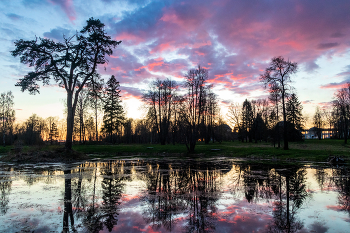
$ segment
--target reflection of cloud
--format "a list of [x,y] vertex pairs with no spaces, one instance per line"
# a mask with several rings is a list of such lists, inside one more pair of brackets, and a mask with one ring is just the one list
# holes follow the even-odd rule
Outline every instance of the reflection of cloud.
[[326,208],[331,210],[338,211],[343,211],[344,210],[342,206],[340,205],[327,205]]
[[[251,213],[250,208],[251,204],[244,200],[243,200],[233,205],[226,207],[226,209],[216,213],[215,214],[219,222],[216,226],[216,232],[256,232],[265,231],[262,229],[266,229],[269,223],[272,219],[272,215],[264,214]],[[258,205],[257,208],[261,209],[261,212],[268,212],[269,208],[271,208],[266,205]]]
[[310,227],[311,229],[310,231],[312,232],[323,233],[327,232],[329,228],[325,226],[323,226],[325,225],[319,222],[317,222],[313,223]]

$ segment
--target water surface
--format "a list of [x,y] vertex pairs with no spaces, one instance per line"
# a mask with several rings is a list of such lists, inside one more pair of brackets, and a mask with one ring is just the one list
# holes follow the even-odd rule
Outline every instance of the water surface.
[[165,159],[155,160],[109,160],[86,162],[81,164],[19,165],[0,164],[0,232],[171,232],[345,232],[350,229],[350,183],[348,167],[313,166],[307,165],[274,165],[248,164],[244,162],[220,158],[202,161]]

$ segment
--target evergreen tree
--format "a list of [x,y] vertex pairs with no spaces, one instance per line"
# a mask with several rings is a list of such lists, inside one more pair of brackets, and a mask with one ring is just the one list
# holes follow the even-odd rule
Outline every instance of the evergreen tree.
[[242,128],[241,126],[242,131],[241,134],[243,138],[244,141],[248,135],[249,142],[252,142],[252,128],[254,120],[254,114],[251,102],[246,99],[243,103],[242,110]]
[[303,128],[302,121],[303,121],[302,112],[303,107],[296,94],[293,93],[288,100],[286,104],[286,117],[288,122],[292,123],[295,127],[296,129],[300,130]]
[[49,140],[52,146],[54,139],[55,141],[58,137],[59,136],[58,133],[57,124],[56,126],[55,122],[53,122],[50,127]]
[[120,88],[119,82],[116,80],[114,75],[112,75],[110,79],[108,81],[105,88],[104,102],[103,111],[104,109],[103,124],[102,131],[106,132],[109,136],[112,143],[113,142],[112,135],[117,132],[120,126],[121,126],[125,119],[125,115],[124,110],[121,104],[119,86]]

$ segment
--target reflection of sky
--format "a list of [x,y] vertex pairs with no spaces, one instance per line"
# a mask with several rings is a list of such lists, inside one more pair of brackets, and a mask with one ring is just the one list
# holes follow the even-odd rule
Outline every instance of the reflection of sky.
[[[60,232],[62,228],[64,186],[64,176],[61,171],[51,174],[44,173],[42,175],[31,172],[26,177],[26,172],[13,172],[8,211],[5,215],[0,216],[0,229],[5,232],[27,231],[44,232],[51,231]],[[239,167],[234,165],[231,170],[222,176],[216,178],[220,188],[218,195],[219,199],[215,203],[215,212],[208,212],[215,226],[215,232],[265,232],[273,220],[272,212],[274,207],[275,197],[268,199],[254,197],[250,203],[244,198],[244,188],[239,180]],[[328,188],[332,185],[328,182],[322,192],[315,178],[316,170],[312,168],[306,168],[307,189],[311,196],[304,202],[302,208],[297,211],[297,218],[303,222],[304,226],[301,232],[309,232],[313,231],[320,232],[341,232],[347,228],[350,220],[349,215],[346,211],[341,211],[338,201],[338,192],[333,188]],[[140,165],[137,169],[124,166],[123,170],[131,170],[132,174],[128,175],[133,179],[124,182],[125,186],[121,199],[121,203],[119,207],[118,223],[113,228],[113,232],[167,232],[163,225],[157,228],[145,221],[144,213],[150,206],[143,201],[147,194],[147,184],[144,179],[144,173],[151,170],[145,164],[143,169]],[[82,188],[86,198],[91,202],[92,188],[94,180],[94,168],[90,167],[83,173]],[[188,224],[188,211],[181,213],[174,214],[173,221],[172,232],[181,232]],[[98,171],[96,182],[96,204],[101,206],[102,198],[101,182],[103,178]],[[74,215],[76,229],[80,232],[86,231],[82,223],[83,213]],[[72,173],[72,189],[78,178],[77,173]],[[325,173],[330,177],[331,171],[326,168]],[[28,166],[25,170],[30,171],[32,167]],[[101,232],[109,232],[106,228]]]

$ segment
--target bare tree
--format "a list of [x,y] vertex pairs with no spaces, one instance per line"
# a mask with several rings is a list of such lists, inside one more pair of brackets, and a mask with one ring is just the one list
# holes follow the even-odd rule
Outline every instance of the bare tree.
[[99,112],[102,112],[103,104],[102,98],[103,92],[103,84],[104,86],[103,79],[101,79],[97,74],[94,78],[93,76],[91,83],[87,86],[89,87],[88,92],[88,98],[90,107],[92,108],[94,112],[95,122],[95,127],[94,125],[95,131],[95,140],[98,141],[98,122]]
[[195,148],[196,143],[198,139],[199,128],[202,121],[204,110],[205,93],[206,91],[205,82],[208,78],[208,71],[199,66],[197,67],[199,68],[190,70],[185,76],[186,80],[185,82],[185,86],[187,89],[187,95],[186,93],[184,104],[182,108],[181,115],[182,119],[185,124],[186,130],[186,146],[189,152],[193,152]]
[[280,120],[280,114],[279,116],[280,111],[279,104],[280,104],[281,96],[278,86],[274,85],[271,85],[270,88],[270,94],[268,98],[270,102],[274,105],[274,107],[270,112],[269,116],[271,125],[270,126],[271,130],[272,130],[274,146],[275,147],[276,140],[277,140],[278,146],[279,149],[280,147],[280,128],[278,124]]
[[284,123],[283,125],[284,129],[283,133],[284,139],[284,149],[287,150],[288,148],[288,138],[286,112],[286,105],[285,107],[286,98],[291,88],[290,84],[291,80],[291,75],[297,72],[297,64],[290,61],[286,61],[282,56],[272,58],[270,65],[265,71],[265,73],[260,76],[260,81],[264,83],[266,89],[268,87],[270,91],[273,90],[278,90],[281,95],[283,114],[283,119]]
[[315,114],[313,120],[314,118],[314,125],[316,132],[317,135],[319,140],[323,139],[322,138],[322,129],[324,125],[324,122],[321,110],[320,109],[318,105],[316,108]]
[[336,100],[334,102],[334,106],[338,116],[338,123],[340,131],[339,134],[341,135],[339,136],[344,138],[344,142],[346,145],[349,134],[349,129],[350,109],[350,83],[347,83],[345,88],[343,88],[337,91],[335,95]]
[[88,92],[84,89],[79,93],[78,98],[76,110],[76,115],[78,119],[77,121],[79,126],[78,125],[79,133],[79,143],[85,142],[85,119],[87,115],[87,111],[89,106]]
[[8,93],[3,92],[0,96],[0,119],[2,123],[3,142],[3,146],[7,145],[6,144],[6,134],[9,134],[9,131],[13,131],[12,130],[13,123],[15,119],[15,110],[13,109],[14,101],[13,102],[14,97],[11,91],[6,92]]
[[147,104],[149,109],[148,112],[148,116],[153,124],[157,132],[159,140],[161,145],[165,145],[166,141],[167,141],[173,113],[173,106],[175,99],[174,99],[176,88],[176,83],[169,79],[162,81],[158,79],[152,83],[150,90],[143,95],[143,101]]
[[233,129],[234,128],[238,128],[239,131],[240,129],[241,125],[241,114],[242,106],[238,103],[231,103],[229,107],[227,115],[226,115],[229,122]]

